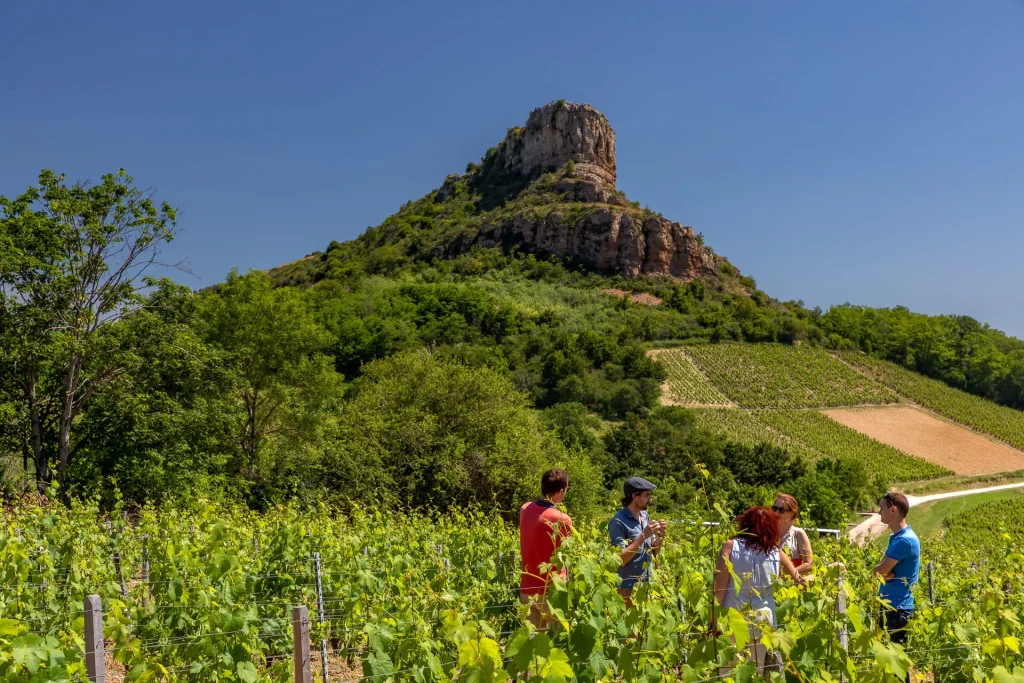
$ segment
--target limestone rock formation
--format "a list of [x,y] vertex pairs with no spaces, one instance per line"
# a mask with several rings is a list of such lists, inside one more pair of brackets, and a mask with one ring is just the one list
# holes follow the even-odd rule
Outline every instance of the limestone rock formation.
[[457,183],[463,179],[462,175],[454,174],[449,174],[446,179],[441,188],[437,191],[435,199],[439,202],[445,201],[456,193]]
[[[486,246],[519,246],[531,251],[575,258],[602,270],[617,272],[629,277],[646,275],[686,279],[716,275],[716,256],[695,234],[693,229],[630,205],[616,189],[615,133],[604,115],[590,105],[558,101],[533,110],[524,127],[511,129],[498,149],[503,168],[526,175],[536,175],[545,170],[562,169],[562,176],[552,188],[562,195],[565,203],[545,212],[524,212],[496,223],[486,223],[472,242]],[[587,204],[581,212],[569,202]],[[451,192],[443,187],[438,196],[447,196]]]
[[558,101],[533,109],[524,125],[509,129],[503,140],[484,155],[480,162],[467,164],[465,173],[449,175],[438,189],[417,200],[405,203],[397,212],[350,242],[333,244],[319,257],[274,270],[279,282],[317,281],[368,263],[366,272],[384,272],[424,258],[455,258],[480,246],[557,257],[610,274],[672,278],[687,281],[699,278],[716,287],[730,287],[738,272],[703,244],[703,239],[694,230],[630,201],[616,187],[616,135],[606,117],[590,105]]
[[640,217],[609,207],[595,207],[594,211],[578,217],[555,211],[541,217],[522,215],[496,225],[488,225],[479,233],[475,241],[483,246],[524,246],[532,251],[564,257],[570,256],[602,270],[618,272],[627,277],[635,277],[642,274],[658,277],[673,277],[689,280],[703,276],[714,276],[716,272],[715,254],[701,244],[693,229],[655,215]]
[[573,160],[582,179],[594,180],[615,187],[616,177],[615,134],[605,116],[589,104],[573,104],[561,100],[532,110],[525,126],[510,130],[502,147],[502,160],[506,169],[530,175],[540,170],[558,168]]

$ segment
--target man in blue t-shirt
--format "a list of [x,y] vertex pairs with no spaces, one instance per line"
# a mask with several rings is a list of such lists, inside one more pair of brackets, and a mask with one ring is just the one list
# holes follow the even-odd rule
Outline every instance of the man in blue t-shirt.
[[917,536],[905,519],[909,509],[909,502],[902,493],[891,492],[882,496],[880,503],[880,520],[889,526],[891,534],[885,556],[873,571],[885,582],[879,588],[880,597],[890,606],[882,614],[882,624],[889,633],[892,642],[905,644],[907,639],[906,626],[914,614],[915,605],[912,587],[917,583],[920,564],[920,544]]
[[648,582],[650,578],[650,564],[663,545],[667,525],[665,521],[650,522],[646,511],[651,499],[651,493],[657,486],[642,477],[633,477],[624,482],[624,495],[621,509],[609,520],[608,529],[611,544],[619,549],[621,554],[621,565],[618,571],[621,580],[619,591],[628,606],[632,606],[631,593],[637,582]]

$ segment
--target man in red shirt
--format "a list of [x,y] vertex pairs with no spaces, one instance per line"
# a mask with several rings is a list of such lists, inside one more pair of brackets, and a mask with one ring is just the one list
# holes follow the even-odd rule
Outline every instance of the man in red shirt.
[[[553,553],[572,532],[572,522],[567,514],[559,510],[557,506],[565,497],[569,482],[567,473],[560,469],[553,469],[544,473],[541,480],[541,498],[523,505],[520,512],[520,541],[522,564],[520,588],[521,603],[530,605],[529,620],[538,628],[542,628],[547,618],[546,595],[551,578],[549,572],[541,572],[540,565],[550,563]],[[564,567],[560,574],[565,579]]]

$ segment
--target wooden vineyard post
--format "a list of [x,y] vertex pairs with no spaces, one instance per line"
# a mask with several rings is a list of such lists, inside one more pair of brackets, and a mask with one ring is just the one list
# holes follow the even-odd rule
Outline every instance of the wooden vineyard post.
[[[315,552],[314,557],[318,615],[318,621],[322,630],[325,620],[325,616],[322,587],[321,560],[319,552]],[[326,637],[321,637],[320,646],[323,679],[324,683],[328,682],[327,645]]]
[[120,552],[116,552],[113,556],[113,560],[119,584],[122,597],[127,597],[127,587],[122,572]]
[[94,683],[106,683],[102,604],[100,596],[96,595],[86,596],[84,603],[85,621],[85,661],[88,680]]
[[[837,599],[837,612],[842,619],[842,624],[838,633],[840,644],[844,652],[848,652],[849,636],[846,621],[847,607],[847,603],[844,585],[845,569],[837,581],[838,592]],[[845,674],[840,674],[840,683],[846,683]]]
[[145,593],[143,599],[143,605],[148,607],[151,590],[150,583],[150,568],[148,542],[148,534],[142,537],[143,542],[142,561],[142,580],[145,586]]
[[294,664],[294,683],[312,683],[308,610],[306,606],[302,605],[293,608],[292,616],[293,622]]
[[930,560],[927,567],[928,577],[928,584],[930,604],[934,606],[935,602],[933,579],[933,571],[934,563]]

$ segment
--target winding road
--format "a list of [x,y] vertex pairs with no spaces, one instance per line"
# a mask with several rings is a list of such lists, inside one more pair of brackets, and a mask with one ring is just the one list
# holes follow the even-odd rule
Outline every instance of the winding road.
[[[923,496],[907,496],[908,501],[911,508],[922,504],[944,499],[967,496],[1016,488],[1024,488],[1024,482],[1018,482],[1009,484],[941,493]],[[851,541],[864,545],[880,535],[888,528],[881,522],[879,514],[875,513],[867,517],[859,524],[849,531]]]

